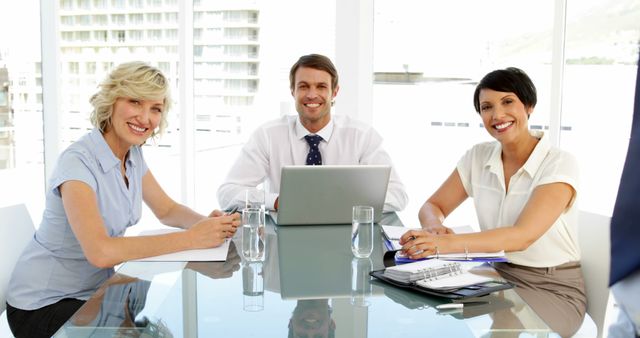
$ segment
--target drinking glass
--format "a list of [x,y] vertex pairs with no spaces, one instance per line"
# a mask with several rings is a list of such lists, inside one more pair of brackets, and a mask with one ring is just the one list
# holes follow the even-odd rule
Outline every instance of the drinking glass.
[[242,212],[242,253],[244,258],[248,261],[264,261],[265,257],[266,238],[265,227],[265,212],[263,208],[245,208]]
[[373,235],[374,213],[373,207],[369,206],[353,206],[352,218],[351,247],[353,255],[359,258],[367,258],[371,255],[373,248]]

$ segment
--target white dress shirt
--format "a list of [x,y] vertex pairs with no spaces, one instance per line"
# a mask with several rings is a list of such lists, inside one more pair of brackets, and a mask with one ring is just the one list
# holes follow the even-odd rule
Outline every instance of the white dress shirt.
[[[244,205],[246,197],[251,201],[264,201],[266,208],[273,209],[275,201],[279,194],[281,168],[286,165],[304,165],[309,148],[304,136],[311,134],[300,122],[298,115],[282,117],[264,124],[255,131],[243,148],[238,158],[232,167],[225,181],[219,188],[217,194],[219,203],[222,208],[229,208],[235,205]],[[332,115],[330,122],[316,134],[323,138],[319,146],[323,165],[352,165],[356,164],[373,165],[392,165],[391,158],[382,147],[382,137],[371,127],[343,115]],[[403,185],[393,167],[392,169],[383,211],[399,211],[405,208],[409,201]],[[256,189],[259,184],[264,184],[264,192]]]
[[496,141],[478,144],[468,151],[458,163],[457,169],[466,193],[473,198],[478,219],[481,230],[485,230],[514,225],[535,188],[541,185],[559,182],[567,183],[575,189],[574,199],[548,230],[525,250],[505,254],[511,263],[534,267],[550,267],[573,261],[579,261],[580,257],[577,242],[577,205],[574,201],[578,193],[578,167],[576,159],[570,154],[550,145],[548,138],[541,132],[531,131],[531,134],[540,140],[524,165],[511,177],[508,189],[506,192],[500,142]]

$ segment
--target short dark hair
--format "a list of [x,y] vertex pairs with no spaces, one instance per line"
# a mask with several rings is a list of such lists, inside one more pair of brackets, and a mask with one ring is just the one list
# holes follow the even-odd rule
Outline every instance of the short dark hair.
[[511,92],[515,94],[525,107],[535,107],[537,100],[537,94],[535,86],[527,74],[520,69],[513,67],[508,67],[508,68],[493,71],[484,76],[476,87],[473,98],[475,110],[480,113],[479,95],[482,89],[489,89],[501,92]]
[[302,55],[297,61],[291,68],[289,76],[290,82],[290,88],[293,92],[295,85],[295,74],[300,67],[304,67],[311,68],[324,71],[330,74],[332,80],[331,85],[331,89],[333,92],[338,85],[338,73],[334,65],[331,60],[327,57],[323,55],[317,54]]

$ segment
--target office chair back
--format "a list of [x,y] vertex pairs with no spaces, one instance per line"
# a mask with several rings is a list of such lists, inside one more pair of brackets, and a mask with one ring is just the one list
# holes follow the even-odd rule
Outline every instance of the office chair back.
[[32,237],[35,231],[30,215],[24,204],[19,204],[0,208],[0,300],[0,314],[6,309],[6,297],[9,280],[15,265],[24,248]]
[[578,239],[581,252],[581,263],[586,290],[587,300],[587,312],[594,322],[597,327],[598,337],[602,337],[608,304],[610,299],[610,294],[608,283],[610,264],[610,226],[611,218],[606,216],[583,211],[579,212]]

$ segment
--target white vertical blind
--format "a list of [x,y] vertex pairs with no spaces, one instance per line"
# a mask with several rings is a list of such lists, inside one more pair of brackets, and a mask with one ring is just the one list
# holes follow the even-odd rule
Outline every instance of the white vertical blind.
[[43,125],[45,176],[45,182],[50,176],[60,151],[59,146],[60,142],[59,117],[58,111],[60,94],[58,89],[60,86],[60,81],[58,37],[57,17],[58,9],[58,1],[40,0],[40,7],[41,31],[41,53],[43,108]]
[[549,133],[551,144],[558,147],[560,144],[560,133],[561,127],[562,105],[563,81],[564,76],[566,29],[566,0],[555,0],[554,13],[552,52],[552,64],[551,85],[550,102]]
[[188,205],[194,205],[195,197],[195,172],[194,168],[195,156],[194,125],[193,64],[193,0],[179,1],[179,61],[178,70],[179,74],[178,78],[180,129],[180,159],[181,203]]
[[340,89],[335,110],[336,113],[348,115],[371,124],[373,119],[373,14],[373,0],[358,0],[356,1],[336,1],[336,28],[335,32],[336,54],[336,64],[339,74]]

